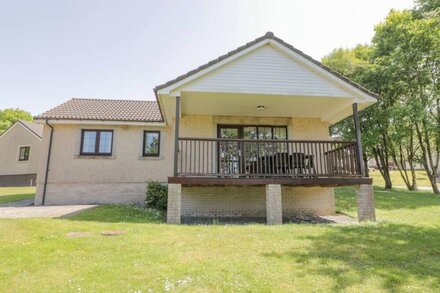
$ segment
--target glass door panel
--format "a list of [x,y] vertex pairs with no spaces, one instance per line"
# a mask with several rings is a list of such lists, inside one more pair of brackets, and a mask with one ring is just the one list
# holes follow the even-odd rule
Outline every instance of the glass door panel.
[[[219,174],[240,174],[240,165],[241,161],[240,156],[240,142],[236,141],[220,141],[218,146],[219,162]],[[230,139],[237,139],[241,137],[241,132],[242,132],[240,127],[225,126],[219,128],[218,134],[219,138]]]

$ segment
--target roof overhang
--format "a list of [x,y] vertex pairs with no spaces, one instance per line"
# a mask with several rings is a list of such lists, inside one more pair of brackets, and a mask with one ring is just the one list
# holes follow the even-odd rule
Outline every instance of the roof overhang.
[[[250,94],[224,93],[190,92],[182,92],[181,101],[181,115],[188,115],[230,116],[241,117],[258,117],[313,118],[333,124],[351,115],[352,115],[352,104],[358,102],[354,98],[340,97],[299,96]],[[175,98],[169,96],[163,98],[166,109],[173,109],[173,105]],[[367,102],[358,103],[358,109],[361,110],[372,104]]]
[[[330,123],[335,123],[347,117],[352,115],[352,104],[357,102],[359,111],[377,102],[377,95],[341,75],[276,37],[271,32],[253,41],[171,81],[159,86],[154,89],[157,100],[166,120],[168,115],[174,115],[173,110],[175,101],[174,97],[181,96],[182,114],[202,114],[207,115],[218,114],[223,111],[222,115],[230,115],[245,116],[250,115],[259,116],[288,117],[309,115]],[[214,90],[195,90],[191,85],[199,82],[216,70],[242,57],[266,45],[271,47],[289,58],[296,63],[303,66],[342,90],[346,94],[339,96],[306,96],[297,92],[283,92],[281,98],[280,93],[270,92],[264,93],[256,91],[250,88],[233,92],[225,89]],[[256,104],[261,103],[260,99],[265,99],[268,108],[279,108],[278,113],[267,110],[266,114],[254,112]],[[312,108],[325,108],[326,113],[309,113]],[[267,102],[273,100],[284,101],[279,105]],[[287,108],[293,109],[295,101],[297,110],[288,113]],[[253,100],[249,99],[246,103],[241,100],[251,96]],[[283,107],[283,103],[287,103],[289,107]],[[301,107],[305,111],[298,111]],[[236,107],[238,102],[241,107]],[[200,96],[205,97],[203,101]]]
[[176,79],[163,85],[156,87],[155,92],[160,95],[180,96],[182,91],[184,90],[184,85],[189,83],[243,56],[265,45],[269,45],[283,52],[295,61],[302,64],[311,69],[342,88],[352,93],[355,97],[359,99],[357,102],[370,102],[375,103],[377,100],[377,95],[371,92],[338,73],[329,68],[307,55],[296,49],[292,46],[275,37],[268,38],[266,37],[261,40],[254,43],[255,44],[242,46],[236,50],[229,53],[225,56],[220,57]]

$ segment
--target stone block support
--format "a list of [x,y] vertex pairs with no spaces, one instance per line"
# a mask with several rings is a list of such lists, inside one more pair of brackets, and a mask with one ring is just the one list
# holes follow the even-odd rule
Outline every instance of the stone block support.
[[358,213],[358,222],[371,221],[376,221],[375,215],[374,198],[373,186],[370,184],[362,184],[357,187],[357,195],[356,197]]
[[272,225],[282,224],[282,200],[281,185],[277,184],[267,184],[266,187],[266,210],[267,224]]
[[181,191],[182,189],[181,184],[168,184],[168,193],[167,214],[167,223],[172,224],[180,224],[181,222]]

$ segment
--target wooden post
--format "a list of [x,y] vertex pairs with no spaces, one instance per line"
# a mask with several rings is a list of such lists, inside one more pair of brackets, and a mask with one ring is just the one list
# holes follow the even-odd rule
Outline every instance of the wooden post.
[[359,168],[359,171],[362,176],[365,176],[365,168],[363,158],[363,153],[361,137],[360,125],[358,111],[357,103],[353,103],[353,115],[354,121],[355,133],[357,149],[357,160]]
[[175,129],[174,148],[174,176],[176,177],[178,174],[178,161],[179,143],[178,139],[179,137],[180,117],[180,98],[178,95],[176,98],[176,104],[175,123]]

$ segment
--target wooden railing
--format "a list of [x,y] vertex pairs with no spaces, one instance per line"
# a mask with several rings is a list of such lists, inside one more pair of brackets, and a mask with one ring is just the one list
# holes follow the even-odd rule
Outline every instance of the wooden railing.
[[350,141],[317,141],[295,140],[265,140],[231,139],[189,138],[178,138],[178,157],[177,176],[238,177],[336,177],[361,176],[359,165],[357,161],[357,149],[356,142]]

